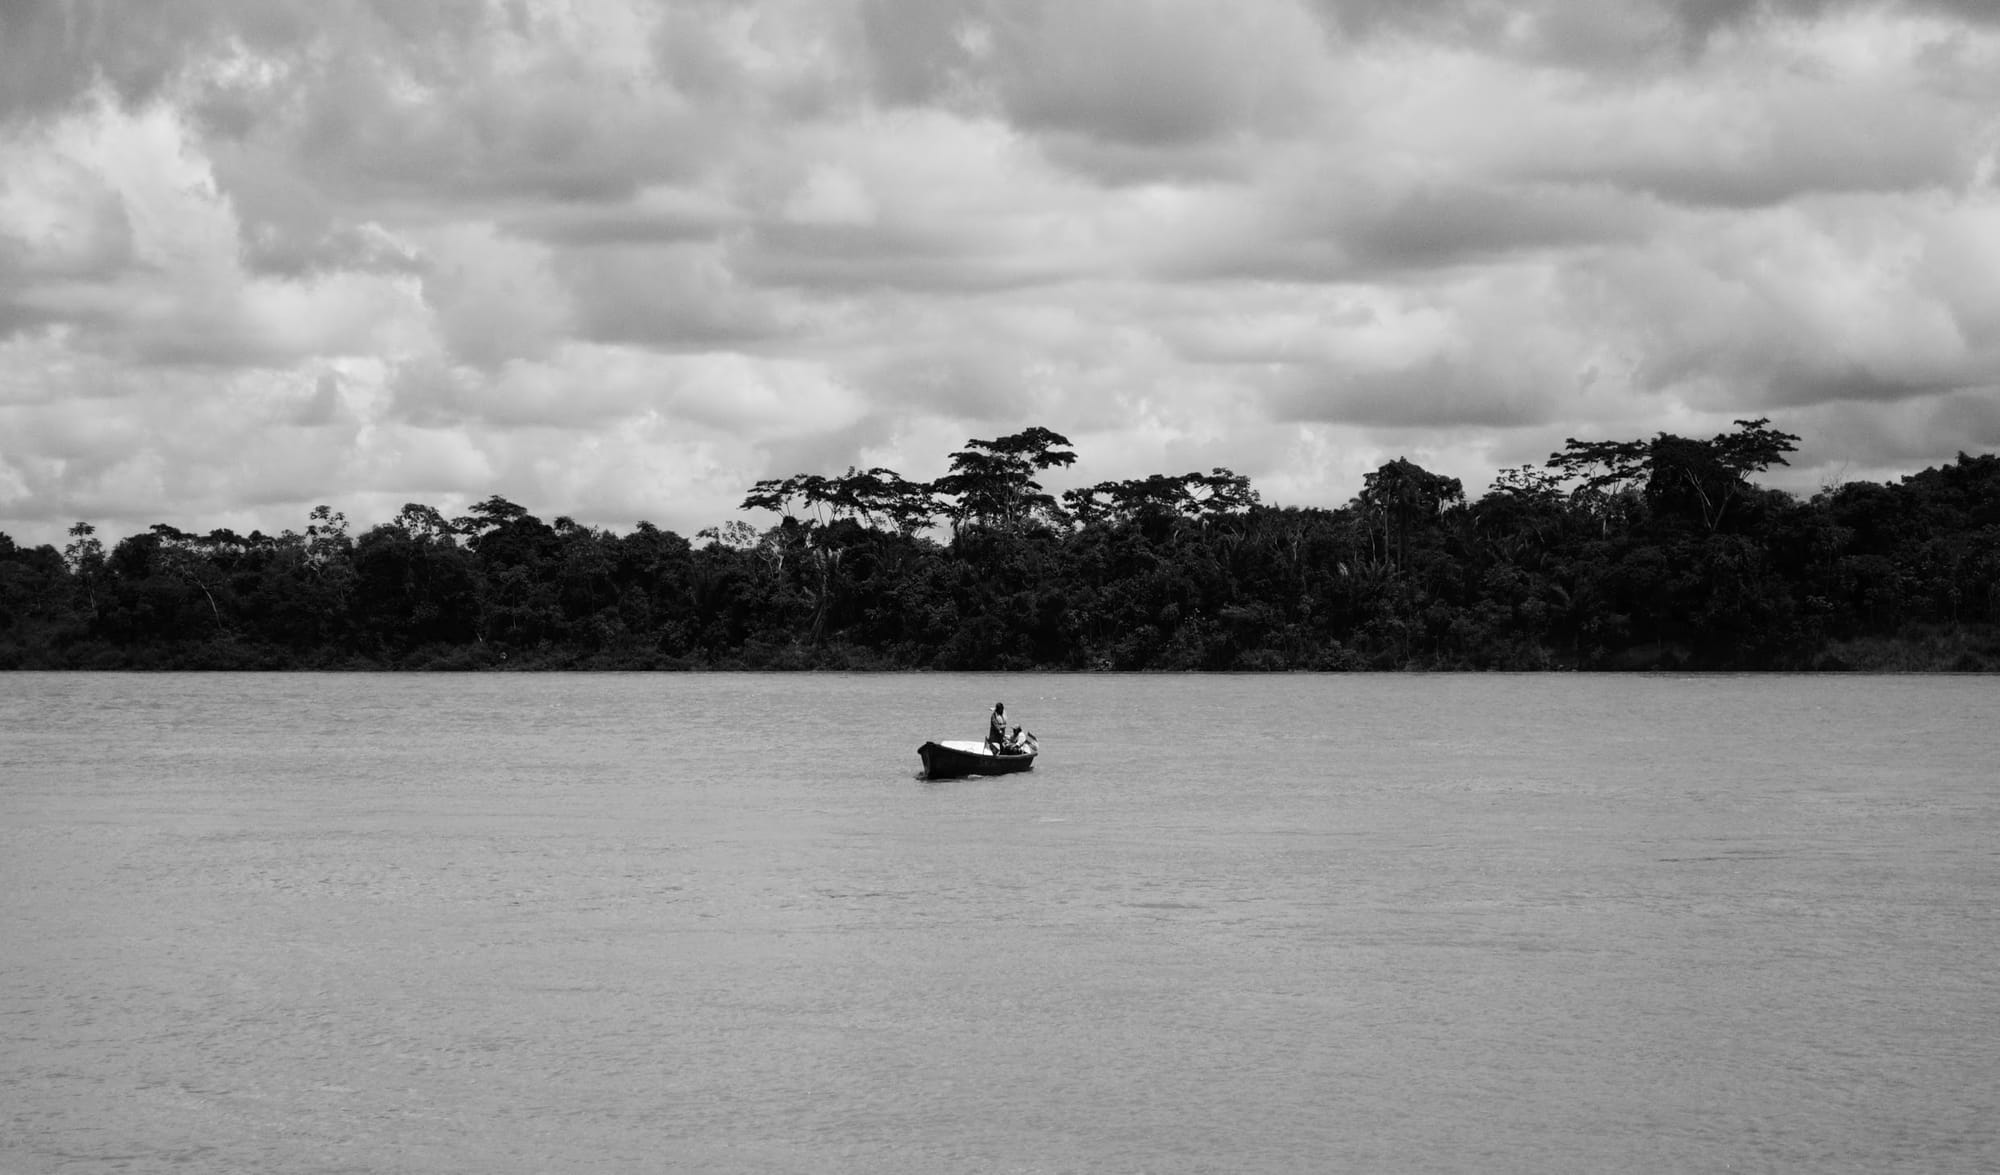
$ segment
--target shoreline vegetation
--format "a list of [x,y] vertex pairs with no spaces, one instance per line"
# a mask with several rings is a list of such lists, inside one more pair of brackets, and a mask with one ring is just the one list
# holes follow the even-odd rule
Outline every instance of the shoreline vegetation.
[[359,533],[328,505],[313,509],[304,532],[190,534],[164,522],[107,546],[88,522],[73,526],[66,547],[22,547],[0,533],[0,670],[1040,670],[1044,671],[1697,670],[2000,672],[2000,456],[1966,456],[1888,484],[1845,482],[1805,499],[1753,483],[1798,441],[1757,418],[1715,437],[1568,442],[1543,465],[1503,470],[1483,497],[1469,501],[1460,483],[1399,458],[1366,475],[1361,493],[1341,508],[1274,507],[1230,469],[1106,482],[1052,496],[1036,478],[1078,460],[1067,439],[1044,428],[967,443],[936,482],[911,482],[884,468],[757,481],[742,508],[780,518],[764,529],[739,519],[685,538],[642,521],[628,535],[538,516],[496,494],[454,520],[421,503]]

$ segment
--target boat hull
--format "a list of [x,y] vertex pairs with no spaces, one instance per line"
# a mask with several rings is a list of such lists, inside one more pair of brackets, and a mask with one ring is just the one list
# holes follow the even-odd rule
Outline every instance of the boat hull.
[[995,754],[987,753],[982,744],[973,741],[924,742],[918,749],[926,777],[935,779],[1012,774],[1031,770],[1037,753]]

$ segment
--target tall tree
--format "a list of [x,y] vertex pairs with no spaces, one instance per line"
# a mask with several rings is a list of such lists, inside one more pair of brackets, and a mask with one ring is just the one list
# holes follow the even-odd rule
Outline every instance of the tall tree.
[[1104,521],[1128,521],[1167,516],[1191,519],[1204,519],[1246,511],[1260,501],[1248,478],[1218,466],[1207,475],[1192,471],[1178,476],[1154,475],[1145,478],[1101,483],[1063,493],[1062,502],[1076,519],[1087,524]]
[[67,530],[72,540],[63,550],[64,563],[82,592],[89,616],[94,617],[99,613],[98,591],[105,573],[106,557],[103,542],[95,537],[95,527],[88,522],[78,521]]
[[1407,562],[1411,531],[1433,522],[1447,506],[1464,500],[1462,484],[1458,478],[1433,473],[1401,457],[1364,476],[1364,488],[1355,501],[1366,519],[1381,534],[1383,559],[1392,566],[1403,567]]
[[1006,530],[1017,529],[1036,517],[1061,525],[1067,517],[1054,497],[1046,493],[1034,475],[1052,468],[1069,466],[1077,460],[1075,452],[1057,446],[1070,446],[1068,438],[1038,426],[993,440],[969,439],[966,448],[950,456],[950,472],[931,485],[932,491],[956,499],[948,508],[955,532],[970,523]]
[[1625,488],[1639,488],[1648,506],[1661,516],[1684,515],[1698,517],[1707,533],[1718,530],[1730,507],[1752,488],[1747,475],[1787,463],[1783,455],[1796,449],[1797,436],[1769,428],[1768,418],[1735,421],[1738,430],[1701,441],[1662,432],[1650,440],[1584,442],[1568,437],[1563,451],[1551,455],[1547,465],[1568,478],[1582,479],[1582,491],[1612,493]]
[[799,474],[781,479],[758,480],[739,509],[761,509],[792,517],[795,501],[812,515],[803,521],[820,530],[844,518],[854,518],[871,528],[884,519],[906,534],[930,525],[940,511],[929,486],[908,481],[895,471],[879,467],[860,472],[850,465],[845,475],[832,478],[811,474]]

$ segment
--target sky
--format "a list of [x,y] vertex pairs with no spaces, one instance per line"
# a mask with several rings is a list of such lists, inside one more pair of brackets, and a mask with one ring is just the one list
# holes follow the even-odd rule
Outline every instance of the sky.
[[1542,462],[1566,440],[1715,435],[1756,416],[1802,438],[1791,465],[1759,480],[1806,495],[1846,481],[1889,481],[2000,442],[2000,4],[1968,0],[0,0],[0,533],[59,546],[76,520],[117,538],[161,521],[188,530],[302,530],[322,503],[365,530],[415,501],[452,514],[497,493],[543,516],[626,532],[642,519],[685,535],[747,515],[736,509],[756,479],[880,466],[930,481],[965,444],[1040,425],[1070,438],[1078,462],[1043,479],[1048,488],[1228,467],[1275,505],[1340,506],[1379,465],[1402,456],[1482,494],[1500,469]]

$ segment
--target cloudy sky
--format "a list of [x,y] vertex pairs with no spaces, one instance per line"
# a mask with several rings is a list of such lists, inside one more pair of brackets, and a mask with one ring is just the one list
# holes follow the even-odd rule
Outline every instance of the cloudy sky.
[[147,527],[301,529],[318,502],[369,526],[415,500],[455,513],[490,494],[622,532],[642,518],[685,534],[727,520],[756,478],[878,465],[933,479],[963,442],[1041,424],[1070,437],[1080,461],[1051,487],[1227,465],[1280,505],[1338,505],[1399,454],[1483,492],[1498,469],[1545,459],[1564,440],[1714,434],[1751,415],[1804,437],[1785,488],[1893,478],[2000,442],[2000,4],[1977,0],[0,0],[0,529],[23,543],[55,542],[79,518],[116,537]]

